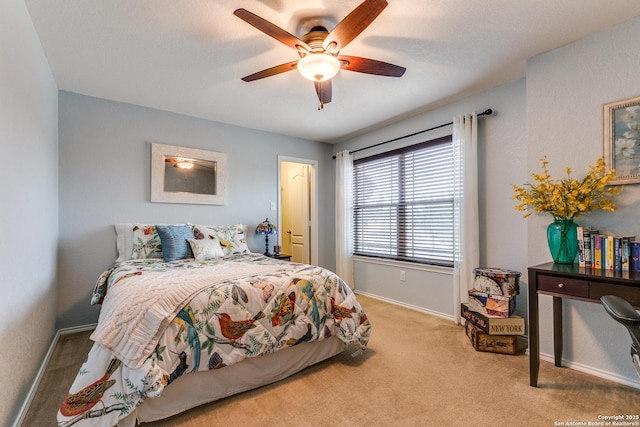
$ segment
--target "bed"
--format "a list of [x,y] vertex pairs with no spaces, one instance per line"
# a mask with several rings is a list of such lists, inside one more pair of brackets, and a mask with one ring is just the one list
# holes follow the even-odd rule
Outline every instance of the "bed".
[[94,288],[91,303],[102,305],[98,324],[91,336],[94,343],[58,411],[58,426],[131,426],[168,417],[199,405],[277,381],[350,348],[357,354],[366,348],[371,330],[371,325],[354,294],[339,276],[318,266],[281,261],[251,252],[247,249],[243,226],[161,225],[128,223],[117,225],[118,257],[112,267],[100,275]]

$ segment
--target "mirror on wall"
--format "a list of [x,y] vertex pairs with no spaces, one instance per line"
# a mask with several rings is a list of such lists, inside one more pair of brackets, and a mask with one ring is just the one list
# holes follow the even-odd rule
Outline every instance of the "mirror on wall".
[[152,143],[151,168],[152,177],[151,182],[151,202],[224,205],[225,200],[226,154],[198,149],[156,143]]

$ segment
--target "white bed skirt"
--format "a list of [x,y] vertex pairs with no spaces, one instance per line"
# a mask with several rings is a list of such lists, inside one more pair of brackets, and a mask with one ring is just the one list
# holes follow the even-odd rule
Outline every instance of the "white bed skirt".
[[169,385],[159,397],[147,399],[129,415],[118,423],[118,427],[133,427],[137,424],[164,419],[200,405],[278,381],[288,377],[305,368],[342,352],[346,346],[338,337],[334,336],[328,339],[320,341],[306,342],[274,353],[252,358],[248,358],[237,364],[220,369],[198,372],[181,376]]

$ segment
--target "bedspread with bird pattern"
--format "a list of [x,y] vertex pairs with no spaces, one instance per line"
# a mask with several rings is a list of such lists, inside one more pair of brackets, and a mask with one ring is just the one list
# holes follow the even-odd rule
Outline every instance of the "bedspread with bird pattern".
[[[117,263],[98,277],[91,304],[102,304],[111,287],[128,285],[127,279],[138,276],[156,274],[158,281],[163,279],[162,271],[170,271],[169,280],[175,280],[176,274],[186,277],[194,270],[230,262],[247,264],[252,272],[249,276],[230,280],[204,288],[176,309],[177,314],[163,324],[154,347],[144,356],[140,368],[130,367],[97,341],[93,344],[56,416],[59,426],[114,426],[147,398],[159,396],[164,388],[181,375],[203,370],[222,369],[246,358],[271,353],[306,341],[321,340],[336,335],[345,343],[365,349],[371,332],[371,325],[354,294],[339,276],[321,267],[304,264],[284,262],[261,255],[249,253],[232,255],[217,259],[197,262],[192,259],[164,262],[159,259],[129,260]],[[264,273],[253,273],[256,265],[265,265]]]

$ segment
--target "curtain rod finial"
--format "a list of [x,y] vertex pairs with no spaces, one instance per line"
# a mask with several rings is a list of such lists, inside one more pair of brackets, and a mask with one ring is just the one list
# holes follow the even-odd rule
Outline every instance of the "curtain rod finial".
[[485,115],[489,116],[493,114],[493,110],[491,109],[487,109],[482,113]]

